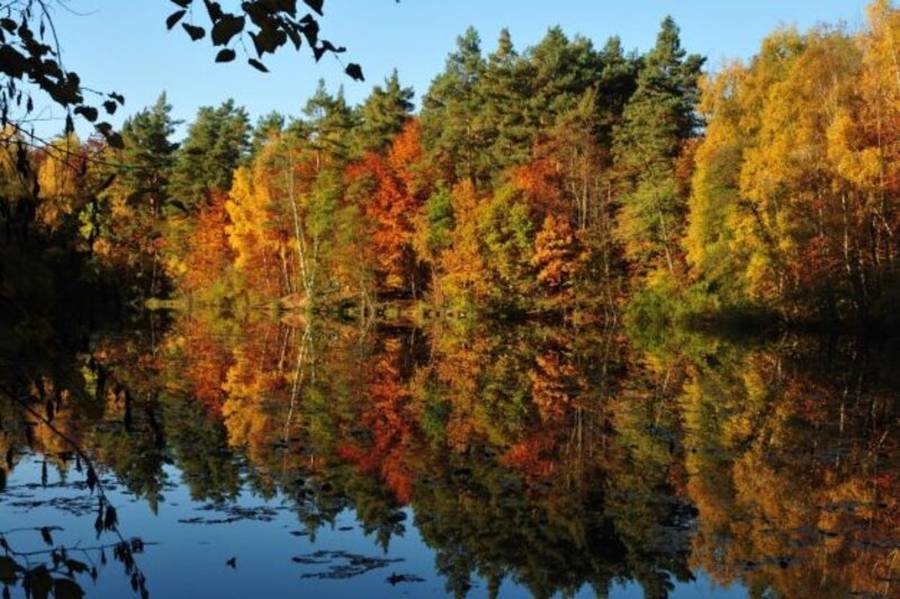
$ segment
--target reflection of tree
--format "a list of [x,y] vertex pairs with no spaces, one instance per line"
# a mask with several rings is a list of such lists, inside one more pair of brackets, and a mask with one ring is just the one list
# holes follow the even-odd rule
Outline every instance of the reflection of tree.
[[361,471],[367,473],[376,473],[401,504],[407,504],[411,499],[416,467],[413,458],[421,441],[421,432],[411,405],[411,399],[404,371],[404,354],[409,351],[408,336],[382,337],[373,356],[367,360],[362,390],[364,394],[357,399],[364,404],[357,424],[366,432],[360,431],[359,440],[352,438],[338,445],[337,452],[340,457],[356,464]]
[[[457,433],[443,437],[430,435],[432,444],[422,448],[426,470],[420,474],[411,499],[420,533],[438,553],[437,567],[447,578],[447,590],[464,596],[476,574],[487,580],[490,594],[496,594],[504,578],[511,577],[537,596],[573,593],[586,583],[605,596],[613,578],[639,578],[650,593],[655,580],[644,572],[683,572],[685,550],[629,553],[623,534],[617,530],[618,514],[609,511],[611,498],[618,486],[607,470],[613,445],[605,438],[611,433],[604,406],[617,383],[607,375],[622,372],[605,339],[583,331],[528,326],[497,330],[476,329],[459,336],[448,335],[436,341],[431,384],[414,377],[414,391],[424,404],[423,419],[431,406],[442,406],[443,421]],[[660,520],[650,533],[674,524],[675,509],[659,513]],[[636,547],[652,545],[653,536],[635,540]],[[604,382],[597,380],[596,372],[606,373]],[[434,396],[444,394],[443,403]]]
[[242,338],[233,339],[233,363],[229,369],[223,387],[226,398],[221,409],[228,434],[229,444],[246,450],[250,459],[264,469],[269,446],[279,438],[285,415],[283,405],[289,398],[290,382],[288,369],[280,361],[279,342],[286,334],[274,324],[249,322]]
[[790,340],[776,347],[747,347],[677,331],[660,346],[630,348],[619,332],[545,324],[416,329],[398,327],[365,329],[318,319],[303,328],[290,328],[259,312],[235,321],[202,307],[176,317],[165,335],[135,332],[127,336],[98,336],[77,351],[61,350],[17,383],[41,418],[26,418],[4,403],[0,446],[7,472],[27,447],[63,473],[77,471],[78,461],[47,423],[74,440],[137,495],[155,506],[165,486],[162,464],[173,460],[194,498],[219,504],[234,500],[245,486],[267,498],[278,494],[289,502],[310,536],[348,507],[383,548],[405,531],[408,505],[450,593],[462,597],[480,577],[494,596],[508,580],[541,597],[573,594],[585,585],[605,597],[614,581],[635,580],[649,597],[667,597],[674,580],[690,580],[692,569],[702,568],[721,584],[742,583],[758,596],[845,596],[851,592],[890,597],[898,565],[891,562],[898,524],[894,395],[899,381],[888,379],[891,351],[836,344],[830,350],[811,340]]
[[732,351],[722,356],[728,361],[705,363],[693,370],[680,400],[686,417],[687,466],[691,477],[686,491],[699,510],[699,531],[693,543],[693,560],[725,584],[739,579],[757,592],[772,588],[785,597],[841,597],[850,595],[889,596],[897,570],[890,549],[896,541],[900,508],[896,496],[896,442],[891,436],[894,402],[881,370],[865,362],[858,348],[831,356],[802,346],[785,355],[759,351]]
[[640,581],[648,597],[665,597],[671,588],[668,572],[681,581],[692,579],[685,562],[689,552],[687,543],[694,520],[693,507],[679,494],[680,462],[676,447],[677,431],[675,420],[677,416],[667,400],[665,382],[659,384],[651,374],[649,381],[627,387],[611,406],[616,432],[607,488],[609,496],[606,508],[628,550],[630,561],[636,564],[635,578]]
[[[0,582],[4,587],[4,596],[9,596],[9,586],[21,585],[27,596],[45,597],[52,591],[55,597],[83,597],[79,578],[87,576],[96,581],[99,566],[106,563],[105,550],[110,549],[116,561],[121,562],[135,592],[148,597],[145,576],[135,560],[135,555],[143,552],[144,544],[140,538],[126,539],[119,525],[117,510],[111,502],[99,466],[111,466],[103,461],[103,451],[96,447],[87,448],[89,444],[86,428],[97,415],[88,401],[85,379],[65,370],[45,371],[40,364],[26,362],[8,370],[0,384],[0,398],[6,405],[14,408],[11,419],[15,424],[4,431],[5,451],[4,481],[7,469],[13,468],[15,455],[24,447],[43,454],[41,485],[48,485],[48,459],[55,463],[64,482],[67,470],[72,466],[84,479],[84,483],[91,495],[96,497],[96,513],[95,528],[98,540],[107,532],[114,538],[113,542],[90,547],[77,543],[73,546],[55,545],[53,539],[54,526],[41,526],[30,531],[40,535],[48,550],[18,551],[7,537],[30,530],[19,528],[0,532],[0,546],[5,554],[0,559]],[[84,369],[95,378],[101,367],[95,360],[89,360]],[[143,479],[135,480],[119,468],[118,477],[127,483],[141,485]],[[93,401],[103,400],[103,396],[96,397],[101,386],[95,386]],[[24,439],[16,439],[16,432],[24,433]],[[156,496],[147,496],[152,505]],[[87,559],[87,564],[75,557]]]

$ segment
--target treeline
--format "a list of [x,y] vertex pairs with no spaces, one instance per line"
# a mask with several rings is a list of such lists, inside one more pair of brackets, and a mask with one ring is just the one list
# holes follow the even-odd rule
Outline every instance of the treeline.
[[[858,33],[823,26],[804,34],[788,28],[773,33],[749,63],[732,63],[705,77],[702,57],[683,50],[675,22],[666,17],[652,50],[626,53],[615,36],[598,49],[585,37],[568,38],[555,27],[535,46],[519,53],[505,30],[492,53],[484,54],[477,32],[468,29],[414,112],[413,93],[394,74],[357,107],[321,86],[297,118],[272,113],[252,127],[246,112],[232,102],[201,109],[180,146],[172,141],[176,126],[165,98],[125,122],[122,151],[67,138],[28,156],[41,197],[29,212],[7,208],[5,215],[30,214],[47,231],[68,230],[73,244],[101,263],[128,270],[133,287],[155,297],[173,291],[209,300],[240,296],[261,302],[289,296],[291,305],[348,305],[367,315],[383,300],[423,300],[438,313],[538,314],[552,312],[587,318],[609,316],[627,305],[636,318],[666,318],[686,312],[760,311],[788,319],[865,319],[888,316],[898,297],[898,193],[900,189],[900,75],[896,42],[900,34],[900,13],[885,0],[870,4],[868,26]],[[5,163],[9,199],[29,196],[16,151]]]

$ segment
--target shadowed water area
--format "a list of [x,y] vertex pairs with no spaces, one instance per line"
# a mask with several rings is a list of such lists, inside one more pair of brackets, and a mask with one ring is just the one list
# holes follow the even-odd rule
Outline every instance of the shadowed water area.
[[87,314],[70,314],[63,320],[25,319],[4,324],[0,426],[0,580],[5,596],[58,597],[198,596],[469,597],[895,597],[900,589],[896,422],[900,375],[893,343],[787,336],[764,340],[738,340],[672,330],[653,335],[613,329],[542,324],[421,328],[322,321],[289,325],[267,314],[241,318],[193,309],[106,325]]

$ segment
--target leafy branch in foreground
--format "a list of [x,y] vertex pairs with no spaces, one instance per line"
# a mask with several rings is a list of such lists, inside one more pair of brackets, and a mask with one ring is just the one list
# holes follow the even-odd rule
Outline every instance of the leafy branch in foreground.
[[[71,448],[78,457],[86,466],[86,476],[85,483],[92,495],[96,491],[98,499],[98,508],[95,526],[98,540],[103,532],[112,532],[119,540],[112,545],[115,559],[123,563],[133,590],[144,598],[150,597],[146,586],[146,577],[135,561],[134,555],[142,552],[145,544],[140,538],[126,539],[119,527],[117,511],[108,498],[102,480],[98,475],[92,459],[77,442],[53,424],[52,411],[45,416],[32,406],[28,398],[22,397],[10,389],[0,388],[3,393],[17,404],[27,413],[38,420]],[[35,568],[23,568],[11,560],[13,555],[26,556],[12,551],[3,533],[0,533],[0,548],[6,552],[6,562],[0,557],[0,583],[6,585],[16,582],[21,572],[23,576],[23,585],[27,588],[36,583],[43,585],[53,584],[55,596],[72,596],[79,597],[83,595],[78,587],[69,588],[75,582],[70,578],[50,580],[50,571],[42,564]],[[48,546],[53,546],[52,532],[57,529],[53,527],[41,527],[37,529]],[[60,560],[65,562],[66,551],[63,546],[51,552],[54,568],[58,568]],[[57,585],[63,585],[69,594],[61,595],[57,589]],[[106,563],[105,554],[101,553],[101,562]],[[72,567],[68,566],[69,575],[72,576]]]
[[[112,550],[113,559],[123,564],[126,574],[130,576],[135,591],[140,590],[144,598],[150,596],[141,585],[136,585],[138,578],[133,555],[142,552],[146,544],[138,538],[87,547],[76,545],[69,547],[62,545],[54,546],[52,533],[63,529],[59,527],[47,526],[43,527],[15,529],[0,532],[0,548],[4,553],[0,558],[0,582],[3,586],[2,595],[4,599],[11,597],[10,586],[20,582],[27,596],[46,597],[52,592],[54,597],[60,598],[67,597],[79,598],[86,596],[77,579],[84,574],[96,582],[101,567],[108,563],[106,550]],[[32,532],[39,533],[43,541],[50,548],[34,551],[16,551],[7,540],[12,533]],[[77,555],[83,559],[76,559],[73,555]]]
[[[122,148],[122,138],[102,116],[112,116],[125,102],[124,96],[115,92],[100,92],[84,86],[79,75],[63,66],[62,49],[53,20],[52,9],[57,6],[67,8],[63,0],[11,0],[0,7],[0,127],[12,126],[20,132],[32,128],[35,121],[48,119],[40,105],[42,98],[65,109],[65,134],[73,133],[75,116],[83,118],[113,147]],[[324,0],[302,0],[310,12],[299,10],[297,0],[251,0],[242,2],[234,11],[223,9],[220,3],[204,0],[206,27],[194,23],[194,0],[172,0],[179,8],[165,19],[169,30],[180,24],[193,42],[208,36],[217,50],[215,62],[232,62],[237,56],[235,45],[239,43],[248,57],[247,62],[259,71],[269,72],[262,59],[289,43],[299,50],[305,41],[317,63],[326,53],[335,56],[348,76],[357,81],[364,81],[362,67],[356,63],[343,64],[338,56],[347,49],[320,37],[319,17],[323,15]],[[252,42],[254,55],[247,48],[247,37]],[[97,97],[93,102],[86,99],[89,93]]]
[[[121,147],[121,139],[109,122],[100,120],[102,110],[107,115],[113,115],[125,101],[123,96],[115,92],[103,93],[84,87],[77,73],[68,70],[63,66],[61,46],[51,16],[50,3],[44,0],[11,0],[0,14],[0,98],[0,126],[5,127],[11,124],[19,128],[36,120],[36,98],[34,92],[38,90],[66,111],[65,133],[74,131],[74,116],[79,116],[92,123],[95,130],[104,137],[111,146]],[[86,92],[98,96],[97,102],[86,101]]]
[[[305,41],[317,63],[328,52],[336,57],[346,51],[345,47],[335,45],[328,40],[321,38],[318,17],[323,16],[324,0],[302,0],[311,12],[299,9],[297,0],[253,0],[241,2],[239,8],[233,11],[223,9],[219,2],[202,0],[206,10],[198,10],[199,16],[194,13],[195,0],[172,0],[179,8],[166,18],[166,26],[170,31],[179,24],[192,41],[196,42],[208,36],[214,47],[219,47],[215,60],[220,63],[231,62],[237,57],[235,45],[239,42],[245,53],[249,55],[245,42],[246,36],[251,39],[255,55],[247,58],[248,64],[262,72],[269,72],[262,60],[266,54],[273,54],[279,49],[290,44],[299,51]],[[364,77],[360,64],[348,63],[344,68],[345,73],[354,80],[363,81]],[[201,18],[209,28],[196,24]]]

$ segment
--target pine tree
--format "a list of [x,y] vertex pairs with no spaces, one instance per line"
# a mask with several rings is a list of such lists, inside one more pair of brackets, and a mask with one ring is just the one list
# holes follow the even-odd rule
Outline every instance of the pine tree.
[[537,128],[529,120],[527,106],[533,93],[531,83],[534,73],[530,63],[522,58],[514,47],[508,30],[502,28],[497,44],[497,49],[488,56],[486,68],[478,86],[478,95],[482,100],[478,116],[478,129],[483,132],[488,149],[489,170],[494,173],[510,166],[521,164],[527,161]]
[[380,152],[386,148],[409,120],[414,106],[411,101],[414,95],[412,87],[402,87],[396,69],[385,81],[384,87],[376,85],[359,110],[360,122],[354,133],[357,140],[356,144],[358,153],[369,151]]
[[533,71],[532,90],[528,106],[530,122],[537,128],[553,127],[558,116],[574,108],[587,90],[596,84],[603,67],[600,57],[589,40],[578,35],[570,41],[559,27],[552,27],[547,33],[540,43],[528,51],[527,56]]
[[162,243],[162,219],[165,207],[171,199],[169,185],[179,144],[169,141],[177,122],[171,118],[171,106],[167,101],[166,94],[162,93],[154,104],[126,120],[122,128],[123,148],[119,153],[115,184],[104,192],[104,199],[110,206],[106,240],[111,247],[109,254],[122,257],[120,261],[135,269],[138,277],[147,277],[150,284],[142,289],[153,296],[161,289],[162,269],[160,254]]
[[338,90],[337,94],[333,95],[327,91],[324,80],[320,79],[315,93],[307,102],[303,110],[306,120],[294,123],[289,129],[296,136],[306,137],[316,151],[321,165],[325,161],[345,162],[351,155],[350,136],[355,123],[354,113],[347,104],[342,85]]
[[687,55],[681,47],[678,28],[669,16],[662,22],[655,47],[646,55],[638,77],[637,86],[624,111],[622,124],[614,131],[615,158],[627,193],[621,198],[622,208],[619,225],[619,234],[623,242],[626,256],[642,270],[651,270],[661,263],[671,274],[675,274],[677,242],[683,227],[685,198],[679,196],[674,164],[687,141],[696,135],[699,124],[695,109],[699,95],[698,82],[704,59],[697,55]]
[[268,141],[274,136],[281,134],[285,127],[285,116],[275,110],[266,115],[259,117],[252,131],[249,154],[247,158],[248,162],[257,155],[264,145]]
[[187,136],[179,149],[171,180],[171,193],[186,211],[195,211],[206,202],[210,191],[227,191],[231,186],[233,171],[249,153],[249,118],[245,109],[235,105],[234,101],[229,99],[216,108],[210,107],[201,107],[194,122],[188,128]]
[[423,142],[438,170],[446,180],[453,182],[465,179],[472,182],[485,181],[488,177],[488,170],[483,164],[486,139],[478,125],[477,116],[481,108],[482,99],[477,94],[478,83],[484,72],[486,64],[481,52],[479,35],[471,26],[457,41],[457,50],[449,55],[444,72],[435,78],[423,100],[422,116]]
[[612,146],[614,128],[620,124],[625,107],[636,89],[640,60],[634,53],[626,56],[623,51],[620,38],[612,35],[598,54],[603,65],[596,87],[598,94],[596,101],[597,115],[596,132],[600,145],[608,148]]
[[170,197],[169,186],[179,144],[169,141],[178,123],[171,118],[172,105],[168,104],[165,92],[163,92],[152,107],[143,110],[125,121],[122,130],[124,148],[121,152],[123,167],[118,174],[117,181],[120,190],[124,190],[130,199],[128,203],[146,205],[155,216],[161,215],[163,206]]

